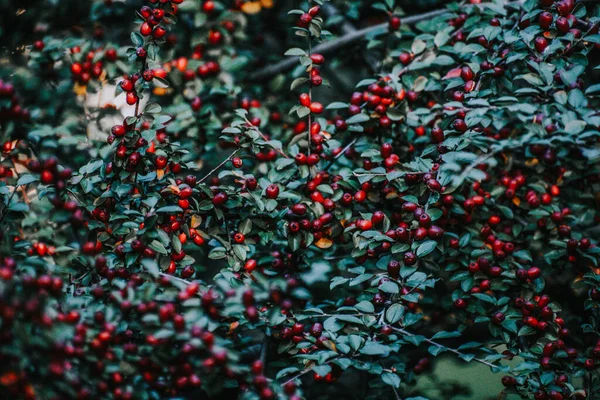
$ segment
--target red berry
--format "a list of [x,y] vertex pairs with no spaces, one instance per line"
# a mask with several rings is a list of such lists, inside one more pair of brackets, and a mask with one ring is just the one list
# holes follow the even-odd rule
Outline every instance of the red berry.
[[302,106],[309,107],[311,103],[310,97],[308,93],[301,93],[299,97],[299,101]]
[[392,16],[389,21],[389,27],[390,31],[396,31],[400,29],[401,23],[401,19],[397,16]]
[[546,38],[542,37],[537,37],[534,42],[534,45],[536,49],[539,53],[543,53],[546,48],[547,48],[548,44],[548,42]]
[[127,104],[132,105],[136,104],[138,100],[138,97],[136,93],[134,92],[128,92],[126,95],[126,100]]
[[553,21],[553,15],[549,12],[545,11],[540,14],[538,21],[541,28],[545,30],[549,29]]
[[219,192],[213,197],[212,201],[215,206],[219,206],[224,204],[228,199],[228,198],[227,194],[223,192]]
[[319,65],[323,64],[324,60],[325,60],[323,55],[322,54],[314,53],[315,54],[311,54],[310,58],[314,64]]
[[311,112],[317,114],[319,114],[323,112],[324,107],[321,103],[317,102],[312,102],[309,107]]
[[152,33],[152,29],[151,25],[147,22],[144,22],[140,27],[140,34],[144,36],[148,36]]
[[278,197],[279,193],[279,188],[276,184],[272,184],[268,186],[265,192],[267,198],[270,199],[275,199]]

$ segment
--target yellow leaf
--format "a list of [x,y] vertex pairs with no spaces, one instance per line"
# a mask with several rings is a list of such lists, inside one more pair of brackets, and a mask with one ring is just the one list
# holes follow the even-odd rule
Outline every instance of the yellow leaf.
[[337,352],[335,343],[334,342],[330,340],[325,340],[327,341],[323,341],[323,345],[331,350],[335,352]]
[[539,160],[536,158],[531,158],[533,159],[526,160],[525,165],[529,167],[536,166],[538,163],[539,165]]
[[168,92],[167,88],[165,88],[155,87],[153,91],[154,94],[158,96],[163,96],[167,94]]
[[255,14],[261,11],[262,7],[261,2],[259,1],[250,1],[252,2],[247,2],[242,5],[241,8],[244,13],[249,14]]
[[164,177],[165,171],[164,169],[159,169],[155,172],[157,172],[157,176],[158,180],[160,180]]
[[85,85],[80,85],[79,83],[75,83],[74,88],[74,92],[78,95],[85,95],[87,92],[87,86]]
[[228,334],[232,334],[235,329],[239,326],[239,322],[234,322],[230,324]]
[[333,243],[330,239],[326,238],[322,238],[315,242],[315,244],[318,248],[325,249],[330,248],[333,244]]
[[202,221],[202,217],[198,215],[193,215],[191,219],[191,228],[195,229],[196,228],[201,225]]
[[261,0],[261,3],[264,8],[271,8],[275,5],[274,4],[273,0]]
[[517,206],[519,206],[521,202],[521,200],[517,197],[516,196],[513,200],[513,203]]

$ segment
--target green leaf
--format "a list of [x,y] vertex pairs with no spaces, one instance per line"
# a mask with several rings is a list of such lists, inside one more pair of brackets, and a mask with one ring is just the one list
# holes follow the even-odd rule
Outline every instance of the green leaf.
[[159,104],[155,103],[148,103],[145,108],[144,111],[146,113],[153,114],[160,113],[162,109],[162,108]]
[[367,313],[373,313],[375,309],[372,303],[368,301],[362,301],[355,305],[355,308],[359,310],[360,311]]
[[300,77],[293,80],[290,86],[290,90],[295,90],[295,89],[303,84],[308,81],[308,78],[304,77]]
[[325,108],[328,109],[345,109],[349,107],[348,103],[340,102],[332,102]]
[[310,108],[303,106],[298,107],[297,111],[298,118],[303,118],[310,114]]
[[578,109],[583,107],[587,104],[587,100],[585,98],[584,94],[578,89],[574,89],[570,91],[569,90],[568,98],[568,102],[574,109]]
[[31,174],[24,174],[20,176],[17,182],[17,186],[26,185],[30,183],[38,181],[38,178],[35,176]]
[[386,311],[385,316],[386,320],[391,324],[393,324],[399,321],[402,317],[404,313],[404,308],[402,305],[395,303],[397,304],[392,304]]
[[388,347],[376,342],[371,341],[367,341],[364,345],[360,350],[359,352],[362,354],[369,355],[385,355],[389,353],[389,349]]
[[155,76],[153,80],[152,81],[154,85],[155,86],[159,88],[167,88],[169,87],[169,83],[165,79],[158,77]]
[[441,331],[437,333],[432,337],[433,340],[438,339],[442,339],[460,337],[461,335],[461,333],[457,331],[448,332],[446,331]]
[[368,86],[369,85],[373,83],[375,83],[378,81],[375,79],[362,79],[358,84],[357,82],[356,87]]
[[179,206],[172,205],[170,206],[165,206],[160,208],[156,210],[156,213],[179,213],[183,211]]
[[397,284],[394,282],[390,281],[386,281],[379,285],[379,289],[384,292],[394,294],[399,293],[399,289]]
[[428,240],[423,243],[417,248],[416,253],[417,257],[421,258],[426,256],[432,252],[436,248],[437,242],[432,240]]
[[370,118],[368,115],[361,113],[360,113],[353,116],[346,120],[346,123],[349,124],[353,124],[365,122],[370,120]]
[[157,262],[153,259],[144,258],[140,261],[145,270],[151,275],[155,278],[159,276],[159,268]]
[[132,32],[130,38],[131,36],[132,43],[133,43],[135,47],[139,47],[143,46],[144,42],[144,40],[141,34],[137,32]]
[[393,387],[398,388],[399,388],[401,381],[399,376],[393,373],[385,372],[381,375],[381,377],[383,382]]
[[286,56],[299,56],[306,55],[306,51],[300,48],[290,48],[283,54]]

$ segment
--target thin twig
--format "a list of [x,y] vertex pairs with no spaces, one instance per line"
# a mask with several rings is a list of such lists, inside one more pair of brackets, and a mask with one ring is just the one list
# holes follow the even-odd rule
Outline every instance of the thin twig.
[[357,140],[357,138],[355,138],[347,145],[330,161],[328,165],[325,166],[323,170],[325,171],[329,169],[335,162],[345,154],[345,152],[355,144]]
[[[465,357],[467,354],[461,352],[455,349],[445,346],[430,339],[424,337],[423,341],[442,349],[445,349],[461,357]],[[487,366],[491,368],[499,368],[499,366],[493,364],[485,360],[475,357],[472,360]],[[392,327],[393,330],[405,336],[414,337],[418,335],[416,335],[409,332],[403,329],[399,328]]]
[[183,283],[187,285],[190,285],[192,282],[186,280],[178,277],[174,275],[166,274],[168,273],[159,272],[159,275],[165,277],[166,277],[169,279],[175,280]]
[[470,164],[461,174],[458,179],[458,182],[461,183],[464,181],[472,170],[485,161],[491,158],[502,151],[507,149],[503,147],[499,147],[479,157]]
[[211,175],[222,167],[234,157],[241,149],[240,147],[233,152],[227,158],[214,168],[206,175],[198,181],[198,183],[202,183],[211,176]]

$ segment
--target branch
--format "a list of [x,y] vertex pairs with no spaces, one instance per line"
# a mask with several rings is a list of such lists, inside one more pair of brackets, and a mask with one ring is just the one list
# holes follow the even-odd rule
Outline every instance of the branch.
[[324,170],[328,170],[336,161],[344,155],[346,151],[352,147],[357,141],[357,139],[355,138],[340,151],[330,162],[324,169]]
[[[424,341],[436,347],[445,349],[461,357],[467,356],[466,354],[459,351],[455,349],[445,346],[430,339],[426,338],[425,337]],[[487,366],[491,368],[499,368],[499,366],[493,364],[485,360],[476,357],[472,359],[472,360]],[[404,330],[404,329],[392,327],[393,330],[405,336],[411,337],[418,336],[416,335]]]
[[[338,38],[327,42],[321,43],[312,50],[316,53],[327,54],[335,51],[365,37],[370,34],[377,31],[388,32],[388,22],[379,24],[354,31]],[[259,70],[248,77],[249,81],[259,81],[272,78],[276,75],[292,68],[298,63],[297,57],[291,57]],[[407,17],[402,20],[403,24],[413,24],[442,15],[448,13],[452,13],[452,10],[440,9],[425,13]]]
[[[326,18],[336,17],[340,14],[336,7],[331,4],[327,2],[323,4],[322,9]],[[377,68],[378,61],[371,55],[367,51],[363,51],[362,56],[364,60],[368,65],[371,71],[376,72]],[[340,27],[340,30],[343,35],[353,34],[357,30],[353,24],[348,21],[349,20],[344,19],[344,21]]]
[[228,158],[223,161],[213,169],[206,175],[201,179],[200,179],[198,183],[202,183],[211,176],[211,175],[222,167],[234,157],[241,149],[242,148],[239,148],[230,154]]
[[190,285],[192,282],[186,280],[178,277],[177,276],[168,274],[163,272],[159,272],[159,276],[162,276],[167,278],[171,280],[175,280],[180,282],[186,285]]

